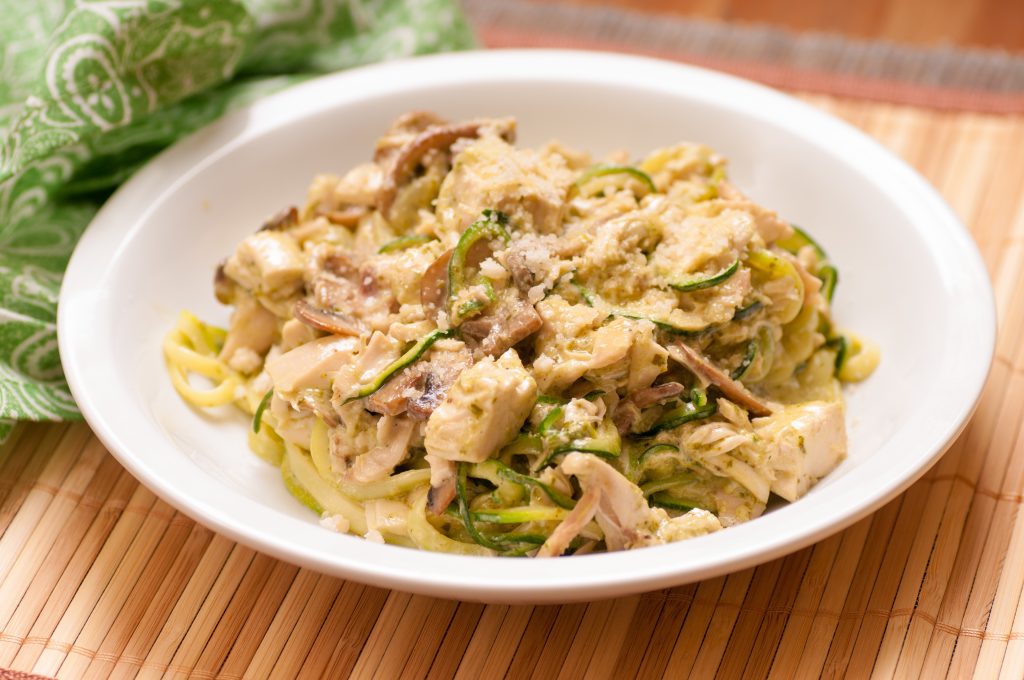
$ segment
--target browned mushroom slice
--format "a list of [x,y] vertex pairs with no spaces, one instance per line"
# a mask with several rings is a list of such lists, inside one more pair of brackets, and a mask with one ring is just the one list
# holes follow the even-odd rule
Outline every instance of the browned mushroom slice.
[[433,126],[445,125],[448,121],[442,118],[434,112],[418,110],[405,113],[395,120],[385,134],[377,140],[373,161],[379,163],[385,161],[396,152],[415,135]]
[[539,283],[538,278],[527,264],[524,253],[517,249],[511,247],[506,256],[506,264],[511,274],[513,281],[518,289],[525,292]]
[[539,330],[543,324],[543,320],[532,305],[517,297],[506,297],[501,300],[492,313],[463,322],[460,327],[463,336],[479,341],[480,350],[495,358]]
[[621,436],[630,433],[636,423],[640,420],[641,414],[639,409],[630,399],[624,399],[617,404],[612,416],[612,420]]
[[658,403],[677,396],[681,394],[685,391],[685,387],[681,384],[677,382],[668,382],[661,384],[652,386],[638,391],[631,395],[631,400],[637,407],[642,408]]
[[260,227],[259,231],[265,231],[269,230],[276,231],[284,231],[290,229],[298,224],[298,209],[294,206],[282,210],[268,220]]
[[232,304],[235,299],[237,291],[237,284],[225,273],[225,263],[221,262],[216,269],[214,277],[214,291],[216,299],[223,304]]
[[449,390],[463,370],[469,368],[473,363],[472,354],[464,348],[458,351],[444,352],[436,352],[432,355],[431,360],[424,365],[423,380],[416,394],[410,397],[407,406],[408,413],[413,418],[423,420],[427,419],[446,397]]
[[418,394],[420,388],[425,381],[425,377],[418,364],[414,364],[387,382],[378,390],[367,398],[365,404],[366,410],[384,415],[396,416],[407,412],[411,394]]
[[327,251],[322,258],[320,268],[329,273],[335,276],[350,279],[355,279],[358,274],[358,269],[352,257],[351,253],[338,247]]
[[543,281],[545,275],[537,269],[548,269],[552,263],[553,254],[550,243],[535,237],[526,236],[515,241],[507,250],[505,256],[505,264],[511,275],[513,281],[519,290],[526,292]]
[[407,180],[416,166],[429,151],[447,149],[460,138],[477,138],[482,130],[492,127],[500,132],[502,136],[511,141],[514,136],[514,123],[511,119],[497,120],[484,119],[448,125],[430,127],[418,135],[400,149],[393,158],[389,169],[385,173],[377,198],[377,209],[387,218],[400,185]]
[[361,218],[366,215],[368,211],[365,206],[353,205],[348,205],[335,210],[319,211],[315,214],[323,215],[327,220],[333,224],[350,228],[357,226]]
[[453,253],[453,249],[449,249],[436,259],[432,264],[428,266],[421,278],[420,300],[425,314],[428,318],[433,317],[437,312],[446,307],[445,302],[448,294],[447,285],[447,275],[448,265]]
[[472,364],[472,357],[466,348],[454,351],[433,352],[429,360],[418,362],[401,372],[366,400],[366,407],[369,411],[389,415],[396,415],[407,412],[414,419],[425,420],[444,399],[448,391],[460,373]]
[[431,484],[427,498],[427,508],[433,515],[441,515],[456,497],[456,462],[427,454],[425,458],[431,469]]
[[716,386],[726,398],[745,409],[754,416],[766,416],[771,414],[772,410],[763,402],[740,383],[721,370],[699,352],[682,341],[678,341],[667,346],[670,357],[688,369],[698,377]]
[[312,305],[305,299],[301,299],[294,304],[293,314],[296,319],[313,328],[333,334],[340,335],[359,336],[363,330],[358,321],[349,315],[332,310],[319,308]]

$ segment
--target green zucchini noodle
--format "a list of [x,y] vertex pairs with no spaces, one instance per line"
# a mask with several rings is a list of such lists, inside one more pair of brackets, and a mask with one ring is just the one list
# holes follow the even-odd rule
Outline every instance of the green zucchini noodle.
[[515,120],[506,118],[449,123],[430,113],[414,111],[399,118],[378,141],[373,159],[344,174],[316,176],[304,206],[285,209],[243,240],[215,271],[214,292],[233,312],[225,330],[182,311],[161,346],[171,383],[185,402],[199,409],[233,406],[252,417],[247,441],[254,454],[279,470],[283,485],[330,530],[405,547],[472,556],[555,556],[638,548],[704,535],[760,516],[773,496],[794,502],[841,461],[847,451],[842,384],[867,379],[880,361],[879,347],[857,334],[839,331],[831,314],[841,269],[809,234],[752,201],[729,182],[724,159],[704,145],[685,143],[664,147],[631,164],[620,154],[597,160],[554,142],[537,149],[514,147]]

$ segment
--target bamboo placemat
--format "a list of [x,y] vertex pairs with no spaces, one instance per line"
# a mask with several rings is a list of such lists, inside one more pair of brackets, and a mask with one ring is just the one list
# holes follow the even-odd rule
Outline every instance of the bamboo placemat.
[[910,490],[870,517],[817,545],[753,569],[692,585],[615,600],[565,606],[487,606],[413,596],[342,581],[288,565],[217,536],[159,501],[119,466],[83,424],[25,426],[0,451],[0,667],[68,678],[145,676],[312,677],[698,677],[776,678],[830,676],[1021,678],[1024,674],[1024,513],[1019,513],[1024,485],[1024,438],[1020,438],[1024,389],[1024,117],[944,112],[810,95],[807,100],[865,129],[915,166],[940,189],[973,230],[993,278],[1002,322],[993,372],[974,420],[941,462]]

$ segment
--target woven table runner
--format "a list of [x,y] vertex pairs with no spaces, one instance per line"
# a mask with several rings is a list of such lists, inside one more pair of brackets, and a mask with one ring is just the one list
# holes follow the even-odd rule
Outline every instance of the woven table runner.
[[[1001,323],[994,368],[974,420],[953,447],[921,481],[873,515],[814,546],[752,569],[691,585],[626,598],[565,606],[484,606],[384,590],[317,574],[270,558],[213,533],[164,504],[120,467],[83,423],[22,426],[0,451],[0,670],[0,680],[36,673],[45,677],[218,677],[619,678],[966,677],[1024,678],[1024,513],[1019,513],[1024,485],[1024,200],[1024,115],[1020,91],[1003,85],[1024,75],[1018,63],[990,54],[986,87],[928,85],[930,101],[884,101],[873,88],[882,77],[892,84],[907,75],[884,68],[857,87],[875,94],[855,99],[805,85],[808,81],[773,82],[799,91],[802,98],[860,127],[918,168],[941,191],[972,230],[993,278]],[[500,16],[497,4],[470,2],[485,41],[498,36],[507,45],[516,26],[505,9],[500,27],[487,22]],[[778,68],[772,79],[800,69],[764,58]],[[608,47],[627,49],[628,43],[609,41]],[[746,61],[757,52],[747,43]]]

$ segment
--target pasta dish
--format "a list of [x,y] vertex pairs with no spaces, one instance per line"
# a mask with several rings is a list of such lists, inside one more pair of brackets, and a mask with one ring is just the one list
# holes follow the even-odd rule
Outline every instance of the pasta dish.
[[880,360],[876,346],[836,326],[830,310],[839,274],[823,249],[806,233],[750,199],[727,180],[725,159],[699,143],[666,146],[633,163],[622,152],[597,160],[554,141],[536,149],[515,147],[516,122],[509,117],[449,123],[427,111],[404,114],[377,140],[372,159],[341,176],[317,175],[303,207],[287,207],[247,236],[215,271],[214,293],[232,311],[229,326],[221,330],[184,311],[162,345],[172,383],[186,401],[203,408],[233,404],[252,415],[249,446],[280,469],[285,486],[330,529],[415,548],[473,555],[552,556],[637,548],[700,536],[760,516],[772,497],[795,502],[844,458],[847,448],[841,383],[866,379]]

